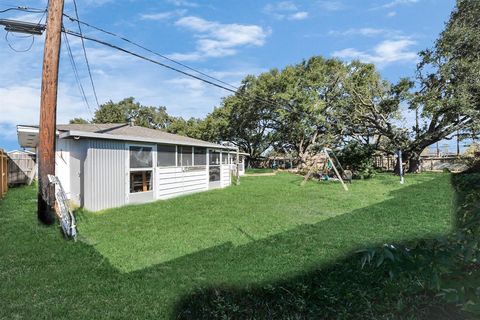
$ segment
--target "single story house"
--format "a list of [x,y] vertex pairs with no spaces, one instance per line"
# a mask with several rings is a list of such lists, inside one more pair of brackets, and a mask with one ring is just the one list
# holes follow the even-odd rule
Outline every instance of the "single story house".
[[[56,173],[69,199],[77,205],[92,211],[96,211],[136,203],[140,203],[169,198],[190,193],[225,187],[231,184],[231,177],[236,168],[236,148],[221,145],[153,129],[136,126],[129,124],[79,124],[57,125],[56,156]],[[18,125],[17,130],[19,144],[26,148],[38,148],[38,126],[30,126]],[[240,156],[240,175],[244,174],[244,152]]]

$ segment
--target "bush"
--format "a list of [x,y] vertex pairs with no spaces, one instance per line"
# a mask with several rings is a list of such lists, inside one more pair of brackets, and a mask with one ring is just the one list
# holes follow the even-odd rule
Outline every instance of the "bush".
[[353,178],[358,179],[365,179],[370,178],[374,176],[376,172],[374,168],[373,159],[374,150],[372,146],[367,144],[362,144],[356,141],[354,141],[349,143],[342,149],[338,152],[337,156],[342,166],[346,169],[350,169],[353,174]]

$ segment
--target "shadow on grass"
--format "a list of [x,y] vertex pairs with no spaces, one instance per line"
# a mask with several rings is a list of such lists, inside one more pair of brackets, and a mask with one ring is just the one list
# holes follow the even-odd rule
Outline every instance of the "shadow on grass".
[[[264,281],[258,284],[235,286],[222,284],[200,288],[192,294],[186,295],[176,304],[175,317],[181,319],[472,319],[476,317],[461,310],[452,303],[448,303],[434,291],[424,287],[429,280],[413,271],[393,278],[388,269],[381,264],[362,265],[359,253],[353,253],[344,258],[292,276],[273,281]],[[292,254],[299,265],[308,265],[300,258],[307,256],[305,243],[322,244],[314,241],[315,235],[329,233],[331,242],[341,242],[348,238],[348,242],[359,247],[369,244],[355,242],[355,236],[344,233],[352,230],[350,225],[357,225],[356,233],[370,233],[373,241],[382,239],[378,235],[378,223],[389,213],[399,213],[398,220],[413,217],[391,209],[402,207],[404,212],[420,209],[410,207],[419,204],[404,197],[413,194],[404,190],[394,191],[395,198],[368,209],[372,224],[361,224],[357,219],[364,214],[365,208],[312,226],[305,226],[298,230],[287,232],[276,237],[289,241]],[[473,217],[466,217],[466,207],[473,206],[471,213],[480,215],[478,194],[472,199],[472,190],[480,190],[480,175],[467,176],[457,175],[451,179],[456,190],[455,217],[453,235],[459,230],[464,230],[466,220],[471,221]],[[480,289],[480,272],[463,273],[465,266],[449,265],[453,269],[445,272],[452,278],[466,282],[475,279]],[[428,247],[436,247],[441,235],[428,235],[421,239],[390,239],[385,234],[382,240],[402,241],[406,247],[412,244]],[[411,187],[418,196],[435,190],[435,181]],[[287,248],[279,244],[271,254],[283,255]],[[457,250],[457,243],[446,243],[447,250]],[[411,223],[421,224],[424,217],[419,214]],[[429,213],[434,213],[436,209],[433,205]],[[378,246],[377,252],[383,250],[384,246]],[[318,254],[318,251],[312,250],[312,255]],[[258,242],[248,246],[259,246]],[[465,289],[464,284],[456,284]]]
[[[436,212],[445,212],[445,203],[441,201],[426,202],[410,201],[413,197],[424,198],[444,182],[445,175],[433,180],[394,191],[390,200],[311,225],[304,225],[280,234],[239,246],[225,244],[129,273],[121,273],[89,244],[64,241],[55,229],[38,227],[35,212],[36,203],[33,189],[27,192],[12,192],[12,197],[0,203],[0,306],[0,318],[60,318],[77,319],[114,318],[124,319],[139,318],[145,319],[174,318],[208,319],[223,318],[291,319],[314,318],[393,318],[398,316],[443,314],[446,308],[441,301],[424,291],[412,296],[410,282],[393,283],[383,271],[375,268],[361,269],[355,256],[345,258],[345,253],[366,245],[437,235],[431,230],[446,230],[445,226],[429,226]],[[457,310],[453,308],[446,311],[449,316],[458,316]],[[426,225],[424,229],[418,227],[412,232],[408,226]]]

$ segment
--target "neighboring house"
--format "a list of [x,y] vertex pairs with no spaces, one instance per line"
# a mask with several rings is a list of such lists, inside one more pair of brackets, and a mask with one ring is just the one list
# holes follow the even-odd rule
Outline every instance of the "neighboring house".
[[[140,203],[169,198],[185,194],[230,186],[232,173],[235,169],[236,150],[229,147],[166,132],[127,124],[70,124],[57,126],[56,163],[56,172],[70,200],[79,206],[94,211],[136,203]],[[36,148],[38,144],[38,126],[18,126],[17,131],[19,144],[23,147]],[[244,173],[244,157],[240,156],[240,174]]]

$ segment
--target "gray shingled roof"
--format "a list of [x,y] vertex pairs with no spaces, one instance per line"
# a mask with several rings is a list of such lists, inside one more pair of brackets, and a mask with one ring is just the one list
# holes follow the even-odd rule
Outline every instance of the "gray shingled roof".
[[65,137],[75,136],[96,138],[103,139],[110,139],[132,141],[139,141],[186,145],[231,149],[233,148],[213,143],[176,134],[168,133],[160,130],[152,129],[136,126],[131,126],[128,124],[61,124],[57,126],[57,130]]

